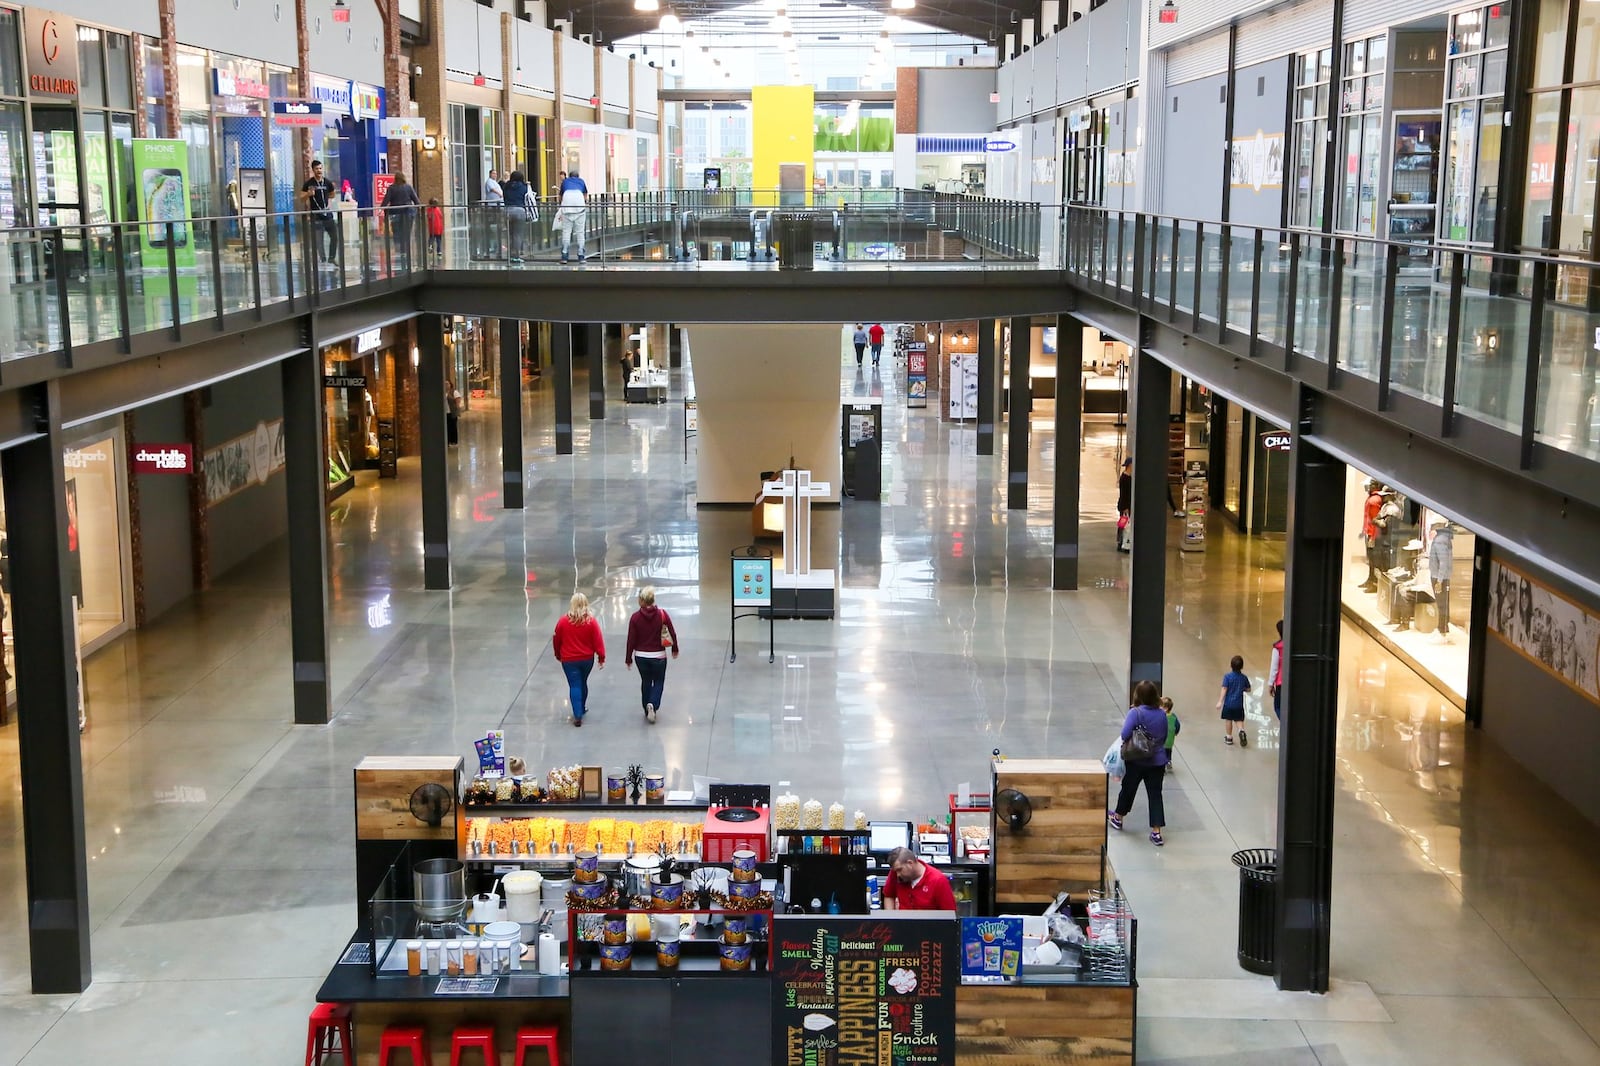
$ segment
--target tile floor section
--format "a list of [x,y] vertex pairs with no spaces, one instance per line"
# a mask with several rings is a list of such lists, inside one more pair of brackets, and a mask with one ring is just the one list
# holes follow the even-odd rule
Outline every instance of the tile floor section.
[[[272,549],[207,593],[95,655],[87,665],[91,727],[84,737],[95,983],[83,996],[29,996],[15,726],[0,732],[0,1064],[125,1063],[297,1063],[312,995],[354,926],[350,767],[366,753],[471,752],[471,739],[498,725],[531,764],[645,762],[671,767],[675,786],[694,773],[791,783],[795,792],[890,817],[925,818],[958,781],[984,781],[989,750],[1096,757],[1120,719],[1125,665],[1127,558],[1112,551],[1116,430],[1092,428],[1086,444],[1081,592],[1049,591],[1052,413],[1046,400],[1034,412],[1029,509],[1005,511],[1003,458],[975,456],[975,430],[904,409],[902,385],[886,357],[883,378],[841,368],[844,389],[885,395],[885,499],[819,515],[817,563],[840,568],[839,619],[779,625],[777,665],[754,653],[728,664],[726,551],[747,539],[746,514],[696,510],[693,459],[683,461],[680,372],[668,406],[609,405],[604,423],[579,423],[575,457],[554,455],[552,390],[537,384],[527,396],[531,496],[523,513],[499,509],[498,421],[492,408],[466,417],[462,446],[452,450],[454,592],[422,591],[417,469],[383,485],[367,480],[331,508],[335,723],[297,728],[290,723],[285,559]],[[1282,542],[1237,537],[1214,522],[1209,551],[1170,557],[1167,676],[1185,725],[1168,789],[1168,846],[1146,843],[1142,801],[1110,848],[1141,920],[1139,1061],[1171,1064],[1600,1063],[1600,920],[1589,903],[1600,883],[1595,831],[1479,736],[1444,701],[1353,627],[1344,627],[1332,994],[1284,995],[1234,962],[1236,875],[1228,854],[1275,839],[1276,733],[1269,707],[1251,698],[1249,749],[1223,747],[1211,707],[1228,656],[1243,653],[1259,697],[1282,590]],[[670,667],[661,722],[647,726],[619,650],[635,590],[647,582],[677,621],[684,656]],[[548,633],[574,587],[593,598],[614,651],[594,687],[589,725],[574,731]],[[740,647],[753,651],[757,630],[745,622]]]

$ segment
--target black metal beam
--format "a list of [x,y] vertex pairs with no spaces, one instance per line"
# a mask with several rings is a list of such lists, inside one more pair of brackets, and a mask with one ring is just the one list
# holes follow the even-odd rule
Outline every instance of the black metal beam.
[[1008,404],[1008,463],[1007,508],[1013,510],[1025,510],[1027,506],[1031,395],[1030,367],[1031,347],[1031,318],[1011,319],[1010,382],[1007,392]]
[[68,550],[67,482],[65,478],[59,388],[53,383],[32,388],[29,399],[41,435],[0,452],[0,472],[8,523],[9,572],[18,706],[17,742],[19,751],[31,982],[34,994],[75,994],[83,991],[91,981],[90,930],[79,719],[80,705],[75,635],[68,577],[80,563]]
[[1163,676],[1166,562],[1168,515],[1166,504],[1169,417],[1172,371],[1147,349],[1134,348],[1130,430],[1133,471],[1130,584],[1129,686],[1146,679],[1161,685]]
[[1079,582],[1080,490],[1082,459],[1082,375],[1075,370],[1083,365],[1083,326],[1073,317],[1062,315],[1057,318],[1057,368],[1054,431],[1053,561],[1052,588],[1059,590],[1076,590]]
[[977,430],[976,455],[989,456],[995,453],[996,426],[1000,417],[997,344],[998,321],[992,319],[985,319],[978,322],[978,384],[976,426]]
[[448,590],[452,584],[449,537],[448,451],[446,425],[446,382],[442,330],[444,325],[438,315],[422,315],[417,324],[419,357],[418,376],[421,441],[421,467],[424,564],[424,587],[430,590]]
[[572,371],[573,327],[567,323],[553,323],[551,327],[552,345],[552,361],[551,372],[555,389],[555,419],[556,453],[560,455],[573,455],[573,376]]
[[320,344],[312,319],[308,318],[304,350],[280,363],[283,399],[287,526],[294,723],[298,724],[326,724],[332,715],[328,621],[327,458]]
[[1290,523],[1285,581],[1284,686],[1278,781],[1278,896],[1275,926],[1275,981],[1281,990],[1327,992],[1331,931],[1333,820],[1336,780],[1339,672],[1340,588],[1344,521],[1345,465],[1307,439],[1316,427],[1321,398],[1305,385],[1298,387],[1289,483]]
[[523,409],[521,321],[507,319],[500,321],[500,343],[502,491],[503,508],[511,509],[524,508]]
[[[606,412],[605,377],[608,361],[608,350],[603,323],[588,323],[585,327],[586,360],[589,378],[589,416],[591,420],[604,420]],[[623,344],[628,343],[624,337]]]

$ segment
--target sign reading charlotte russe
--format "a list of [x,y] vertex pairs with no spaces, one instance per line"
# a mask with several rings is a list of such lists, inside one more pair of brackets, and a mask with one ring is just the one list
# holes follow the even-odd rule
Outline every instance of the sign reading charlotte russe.
[[136,446],[133,455],[133,471],[138,474],[190,474],[193,469],[193,450],[191,444],[141,444]]
[[79,58],[76,21],[71,17],[44,10],[29,8],[24,10],[24,27],[29,78],[28,85],[30,96],[75,97],[79,95]]

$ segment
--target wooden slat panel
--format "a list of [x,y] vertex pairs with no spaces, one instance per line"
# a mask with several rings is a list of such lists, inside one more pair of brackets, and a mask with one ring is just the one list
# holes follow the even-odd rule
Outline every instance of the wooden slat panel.
[[[362,840],[451,840],[457,833],[455,801],[459,794],[458,780],[463,760],[459,757],[418,757],[414,765],[399,757],[376,759],[368,757],[354,772],[356,838]],[[410,802],[413,791],[429,782],[443,787],[451,796],[451,807],[438,827],[431,827],[411,814]]]
[[1104,1066],[1133,1063],[1135,989],[1128,987],[995,985],[963,986],[957,988],[957,1063],[961,1066],[1054,1066],[1065,1063],[1080,1063]]
[[1006,760],[996,765],[995,790],[1012,788],[1029,797],[1033,812],[1029,824],[1017,832],[997,825],[994,846],[995,900],[1000,904],[1044,901],[1060,890],[1080,891],[1101,887],[1101,866],[1106,833],[1105,816],[1108,788],[1104,768],[1094,760]]

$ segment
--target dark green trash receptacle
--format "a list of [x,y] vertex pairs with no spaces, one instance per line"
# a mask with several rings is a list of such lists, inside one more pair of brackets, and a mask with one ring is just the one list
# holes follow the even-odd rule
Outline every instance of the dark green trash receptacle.
[[1277,854],[1274,849],[1246,849],[1234,853],[1231,860],[1239,867],[1240,875],[1237,956],[1239,964],[1248,971],[1259,974],[1271,974],[1274,968],[1275,950],[1275,927],[1278,886]]
[[808,214],[781,214],[776,218],[775,233],[779,247],[779,269],[813,269],[815,237],[813,218]]

